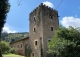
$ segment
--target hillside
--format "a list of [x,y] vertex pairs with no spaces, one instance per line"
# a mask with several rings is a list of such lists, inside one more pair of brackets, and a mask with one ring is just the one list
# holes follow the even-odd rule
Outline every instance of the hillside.
[[7,42],[13,42],[26,37],[30,34],[27,32],[15,33],[9,33],[9,34],[5,32],[1,34],[1,39]]

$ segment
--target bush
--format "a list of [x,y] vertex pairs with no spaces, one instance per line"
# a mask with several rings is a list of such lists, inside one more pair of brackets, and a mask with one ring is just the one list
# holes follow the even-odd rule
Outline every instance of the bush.
[[5,42],[6,41],[1,41],[0,46],[0,47],[2,51],[2,53],[8,53],[10,49],[9,43]]
[[15,53],[15,49],[14,48],[10,48],[10,51],[9,52],[13,54]]

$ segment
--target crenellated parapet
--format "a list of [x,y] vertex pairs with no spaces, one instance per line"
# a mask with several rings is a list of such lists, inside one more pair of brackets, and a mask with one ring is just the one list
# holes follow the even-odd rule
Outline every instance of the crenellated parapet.
[[33,56],[31,57],[50,57],[46,55],[49,53],[47,53],[48,47],[48,45],[47,47],[48,43],[54,35],[54,31],[58,29],[59,24],[58,15],[58,11],[52,8],[45,5],[45,4],[42,3],[32,11],[29,16],[29,24],[30,28],[29,26],[30,30],[29,36],[30,38],[30,42],[32,49],[33,53],[32,51]]
[[[40,5],[33,10],[30,14],[30,15],[37,12],[38,9],[39,11],[39,9],[44,12],[43,14],[48,14],[49,13],[58,15],[58,11],[52,8],[45,5],[46,4],[41,3]],[[45,13],[45,12],[46,12],[47,13]]]

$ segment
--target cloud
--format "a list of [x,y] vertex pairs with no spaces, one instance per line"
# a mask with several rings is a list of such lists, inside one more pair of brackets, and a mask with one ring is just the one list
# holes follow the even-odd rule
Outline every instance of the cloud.
[[72,17],[74,16],[71,16],[67,17],[63,17],[61,21],[60,22],[61,24],[67,28],[70,26],[76,27],[80,27],[80,18]]
[[46,1],[42,3],[44,4],[42,5],[45,5],[52,8],[55,6],[51,3],[52,2]]
[[16,33],[18,31],[12,30],[8,27],[3,27],[3,32],[12,33]]

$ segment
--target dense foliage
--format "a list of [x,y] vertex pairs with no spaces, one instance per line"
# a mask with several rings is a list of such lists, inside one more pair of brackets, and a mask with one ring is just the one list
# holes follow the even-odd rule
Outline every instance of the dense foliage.
[[[9,12],[10,6],[8,1],[10,0],[0,0],[0,43],[1,41],[1,36],[2,28],[3,28],[6,21],[7,13]],[[0,50],[0,57],[2,57],[1,51],[1,47]]]
[[15,54],[15,48],[10,48],[9,53]]
[[9,6],[8,0],[0,0],[0,32],[1,32],[5,22],[6,22],[7,13],[9,12],[10,4]]
[[2,51],[2,53],[6,53],[10,51],[9,50],[10,48],[9,43],[5,42],[6,41],[1,41],[0,46],[0,47]]
[[[80,35],[79,28],[74,28],[70,26],[69,28],[60,27],[57,31],[56,29],[54,36],[51,41],[50,41],[48,46],[49,48],[48,52],[51,53],[55,54],[53,53],[55,53],[61,57],[80,57],[79,53],[80,55]],[[63,56],[63,54],[64,54],[64,55]]]
[[28,32],[16,33],[9,33],[9,34],[5,32],[1,34],[2,40],[6,41],[7,42],[13,42],[19,40],[28,36],[30,34]]

